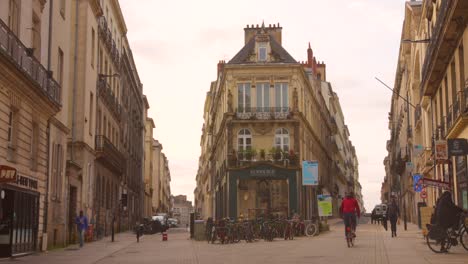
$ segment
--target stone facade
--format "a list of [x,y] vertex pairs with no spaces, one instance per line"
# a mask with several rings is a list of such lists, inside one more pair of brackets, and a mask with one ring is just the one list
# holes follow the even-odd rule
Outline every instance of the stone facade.
[[193,211],[192,201],[187,201],[187,196],[185,195],[178,195],[176,196],[171,196],[171,201],[172,207],[171,211],[172,213],[172,217],[177,219],[178,221],[179,227],[184,227],[189,226],[190,222],[190,215]]
[[[196,178],[197,186],[194,192],[195,200],[195,209],[201,218],[216,217],[255,217],[269,213],[281,216],[291,216],[292,212],[297,212],[307,219],[317,215],[316,198],[317,193],[327,193],[333,195],[335,208],[339,201],[338,191],[336,193],[334,158],[338,148],[332,148],[332,136],[337,133],[337,124],[333,120],[326,101],[322,95],[322,83],[326,81],[325,63],[318,63],[309,46],[307,62],[300,63],[290,56],[281,45],[282,29],[279,25],[245,27],[245,46],[228,62],[221,61],[218,65],[217,79],[212,83],[206,97],[204,111],[204,122],[200,144],[202,149]],[[316,160],[319,164],[319,186],[302,186],[301,160]]]
[[[403,217],[412,222],[418,222],[418,206],[424,204],[430,207],[434,206],[437,199],[443,191],[449,188],[453,191],[453,199],[461,207],[468,208],[468,180],[466,155],[439,159],[435,157],[435,145],[440,143],[444,144],[451,139],[468,139],[467,99],[468,91],[467,83],[468,69],[466,65],[468,54],[465,50],[468,45],[467,14],[468,3],[464,1],[431,1],[424,1],[413,1],[405,3],[405,15],[391,108],[389,115],[389,128],[392,136],[387,142],[388,155],[384,161],[386,175],[382,187],[382,202],[388,201],[392,194],[399,198],[400,205],[404,212]],[[425,186],[426,197],[413,190],[413,174],[418,174],[427,179],[443,182],[447,187],[439,188]]]

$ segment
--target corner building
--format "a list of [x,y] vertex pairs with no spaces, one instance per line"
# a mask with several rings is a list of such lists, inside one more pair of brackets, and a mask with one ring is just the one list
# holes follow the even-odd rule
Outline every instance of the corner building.
[[[299,63],[282,47],[282,28],[278,25],[245,27],[245,46],[228,62],[221,61],[218,65],[217,80],[213,82],[206,98],[201,143],[202,151],[195,192],[195,207],[203,219],[212,216],[217,218],[229,216],[254,218],[269,213],[279,216],[290,216],[293,212],[297,212],[307,219],[317,214],[316,193],[331,193],[334,188],[334,181],[332,177],[332,160],[331,135],[336,132],[336,124],[331,117],[321,93],[321,83],[325,78],[325,64],[317,63],[309,47],[307,62]],[[319,178],[320,184],[317,188],[309,186],[302,186],[301,160],[317,160],[319,164]]]

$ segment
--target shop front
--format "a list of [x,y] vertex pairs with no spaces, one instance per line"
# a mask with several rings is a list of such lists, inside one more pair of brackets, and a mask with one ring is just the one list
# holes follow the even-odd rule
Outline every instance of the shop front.
[[466,210],[468,210],[468,179],[467,160],[467,156],[457,156],[456,159],[456,173],[457,185],[458,201],[458,205]]
[[38,184],[37,180],[24,176],[18,175],[15,183],[3,184],[0,188],[0,257],[7,257],[30,253],[37,250],[39,219],[39,204],[40,194],[37,192]]
[[247,168],[230,170],[228,175],[229,179],[228,185],[229,195],[229,217],[241,217],[251,219],[272,215],[276,217],[290,217],[292,212],[298,212],[298,192],[297,179],[298,169],[287,169],[268,164],[262,164]]

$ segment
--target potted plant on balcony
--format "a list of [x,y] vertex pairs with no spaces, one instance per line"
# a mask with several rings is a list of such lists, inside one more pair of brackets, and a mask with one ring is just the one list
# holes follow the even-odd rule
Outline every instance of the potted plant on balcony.
[[270,153],[272,156],[273,160],[278,161],[282,159],[282,151],[280,147],[274,147],[270,149]]
[[298,158],[295,152],[293,152],[295,151],[291,149],[290,151],[289,149],[288,158],[289,160],[292,165],[296,164]]

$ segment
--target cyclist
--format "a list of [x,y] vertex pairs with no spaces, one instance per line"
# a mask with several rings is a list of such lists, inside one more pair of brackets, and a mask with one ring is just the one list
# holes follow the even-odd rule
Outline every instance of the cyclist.
[[342,216],[344,220],[345,226],[345,237],[346,235],[346,227],[351,226],[353,231],[353,236],[356,237],[355,233],[357,221],[356,217],[360,218],[360,209],[359,205],[357,201],[354,197],[354,193],[353,192],[349,192],[343,200],[340,209],[340,213]]

